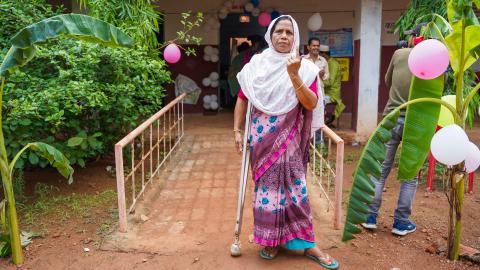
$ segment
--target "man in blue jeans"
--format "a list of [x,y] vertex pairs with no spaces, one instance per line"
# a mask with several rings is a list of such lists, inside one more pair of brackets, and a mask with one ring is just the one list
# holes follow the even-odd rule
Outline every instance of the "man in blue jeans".
[[[390,87],[389,99],[384,111],[384,116],[405,102],[408,101],[410,85],[412,75],[408,67],[408,57],[411,51],[411,48],[404,48],[396,50],[392,58],[389,67],[385,76],[386,87]],[[376,220],[380,209],[385,181],[389,174],[393,165],[396,152],[402,138],[405,119],[405,111],[401,111],[396,125],[392,130],[392,137],[390,141],[386,143],[386,156],[384,161],[381,166],[382,170],[380,179],[371,178],[375,185],[375,194],[374,199],[370,207],[370,212],[366,223],[362,223],[363,227],[369,229],[377,229]],[[401,184],[400,192],[396,209],[394,215],[394,221],[392,231],[393,234],[403,236],[416,231],[416,225],[409,218],[411,214],[412,205],[418,182],[418,177]],[[409,43],[409,47],[413,47],[415,45],[413,41],[415,37],[420,35],[422,25],[418,25],[415,29],[410,31],[406,34],[410,35]]]

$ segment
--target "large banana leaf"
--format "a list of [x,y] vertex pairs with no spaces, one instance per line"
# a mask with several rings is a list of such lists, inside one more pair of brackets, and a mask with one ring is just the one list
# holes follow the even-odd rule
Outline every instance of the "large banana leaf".
[[439,40],[445,43],[445,37],[453,31],[452,27],[447,20],[438,14],[429,14],[417,19],[417,23],[428,21],[427,25],[422,28],[422,36],[426,38],[431,38]]
[[479,0],[450,0],[447,5],[447,9],[448,19],[452,24],[462,20],[466,20],[465,21],[467,25],[478,25],[478,19],[473,9],[473,1],[474,1],[478,8]]
[[[478,52],[480,45],[480,25],[470,25],[465,28],[465,45],[463,53],[464,57],[464,69],[468,69],[478,58]],[[452,69],[456,72],[460,71],[461,59],[461,54],[462,52],[461,47],[462,33],[461,22],[457,22],[453,27],[454,31],[449,35],[445,38],[446,44],[448,48]]]
[[[398,174],[399,181],[407,181],[413,179],[421,168],[429,152],[430,146],[430,142],[435,132],[438,121],[440,109],[440,105],[436,103],[425,102],[408,105],[404,127]],[[413,76],[410,91],[409,100],[413,100],[419,98],[435,98],[440,99],[444,89],[444,75],[432,80],[423,80]]]
[[385,143],[391,139],[391,130],[396,125],[399,114],[399,110],[394,110],[383,119],[367,143],[363,151],[354,174],[354,178],[350,194],[342,240],[347,241],[354,238],[353,234],[357,234],[362,231],[356,225],[360,224],[366,221],[369,210],[369,205],[372,203],[375,192],[375,187],[370,177],[380,178],[381,170],[381,164],[385,158],[386,152]]
[[[448,6],[448,17],[453,30],[445,39],[449,52],[452,69],[457,73],[461,69],[462,59],[465,65],[462,70],[468,69],[475,61],[479,53],[480,40],[479,27],[480,24],[478,19],[472,8],[473,4],[472,0],[458,0],[454,1],[449,1]],[[465,28],[465,44],[464,51],[461,50],[463,28]],[[479,5],[479,1],[475,1],[475,5]],[[465,57],[464,59],[461,58],[462,52]]]
[[35,151],[37,155],[47,159],[50,164],[57,169],[58,172],[63,176],[68,179],[68,183],[70,184],[73,182],[73,178],[72,178],[74,170],[70,165],[69,160],[58,150],[54,147],[48,144],[40,142],[33,142],[35,143],[30,143],[26,145],[23,149],[16,154],[11,163],[9,168],[10,174],[13,173],[14,167],[16,162],[24,152],[28,149]]
[[64,35],[78,39],[101,44],[105,46],[118,47],[133,47],[133,40],[118,28],[108,23],[89,16],[78,14],[65,14],[52,17],[31,25],[19,31],[11,40],[12,46],[5,57],[0,68],[0,76],[6,76],[9,71],[13,69],[24,65],[34,57],[36,50],[36,44]]

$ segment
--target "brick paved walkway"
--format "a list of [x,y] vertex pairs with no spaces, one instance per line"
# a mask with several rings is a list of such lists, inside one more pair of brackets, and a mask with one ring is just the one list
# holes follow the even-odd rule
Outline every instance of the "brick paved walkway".
[[[116,233],[103,245],[102,249],[153,253],[168,256],[183,256],[185,261],[172,260],[172,265],[167,262],[163,269],[233,269],[237,267],[247,267],[243,269],[263,269],[268,266],[277,269],[300,269],[309,268],[315,264],[295,254],[284,252],[274,261],[267,262],[258,257],[259,247],[249,242],[253,221],[251,206],[251,181],[249,183],[245,206],[242,237],[243,255],[237,259],[229,256],[229,248],[232,242],[235,220],[241,156],[236,153],[232,141],[232,114],[225,113],[215,116],[187,115],[185,139],[164,172],[148,192],[144,200],[140,202],[135,214],[129,220],[129,232],[125,234]],[[332,229],[332,211],[326,213],[326,201],[321,198],[318,188],[310,182],[310,190],[316,235],[322,249],[331,249],[339,246],[340,232]],[[141,214],[148,216],[149,220],[140,221]],[[299,268],[293,267],[286,260]],[[334,250],[329,250],[330,253],[334,254]]]

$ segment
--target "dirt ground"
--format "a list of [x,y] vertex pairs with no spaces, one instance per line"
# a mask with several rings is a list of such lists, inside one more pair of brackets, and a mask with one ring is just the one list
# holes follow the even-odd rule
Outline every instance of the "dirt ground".
[[[112,197],[91,210],[88,217],[70,215],[66,220],[50,215],[38,218],[33,225],[23,224],[23,228],[42,232],[42,237],[34,239],[25,251],[25,263],[20,269],[46,269],[50,270],[87,269],[243,269],[322,269],[293,253],[282,252],[274,261],[265,261],[255,255],[259,248],[252,245],[246,249],[252,251],[238,259],[230,257],[228,249],[232,239],[231,234],[220,234],[214,243],[222,243],[224,252],[201,252],[202,246],[198,250],[175,253],[152,252],[116,250],[107,250],[100,248],[104,242],[106,235],[116,230],[116,218],[112,211],[116,204],[116,198]],[[390,232],[393,221],[393,213],[398,195],[399,185],[393,177],[397,174],[393,170],[386,186],[386,190],[379,220],[379,229],[375,232],[365,232],[359,235],[357,239],[345,244],[327,245],[322,244],[321,234],[317,237],[320,247],[339,260],[342,269],[480,269],[478,265],[463,261],[454,263],[446,260],[444,253],[430,254],[426,250],[436,245],[442,250],[446,244],[448,217],[448,203],[445,196],[441,191],[442,184],[437,182],[435,192],[425,193],[425,179],[419,185],[414,203],[412,219],[417,223],[417,231],[405,237],[395,237]],[[105,170],[105,166],[114,166],[113,161],[107,160],[89,164],[87,169],[76,169],[75,182],[69,186],[59,175],[50,170],[41,170],[25,173],[27,194],[33,194],[33,187],[39,182],[59,187],[59,191],[52,192],[52,197],[76,194],[95,196],[107,190],[116,190],[115,178]],[[473,248],[480,249],[480,227],[477,222],[480,218],[480,185],[476,181],[473,195],[465,195],[462,238],[462,243]],[[352,179],[352,173],[361,149],[347,144],[344,177],[344,200],[346,200]],[[0,269],[16,269],[9,259],[1,259]],[[180,238],[164,244],[167,246],[180,244],[172,242],[189,240]],[[476,130],[473,137],[478,139]]]

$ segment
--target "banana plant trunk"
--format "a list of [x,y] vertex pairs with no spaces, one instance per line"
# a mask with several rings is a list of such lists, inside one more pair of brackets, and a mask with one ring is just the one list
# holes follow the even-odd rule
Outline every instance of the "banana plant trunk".
[[4,174],[3,170],[5,167],[3,157],[1,163],[2,171],[1,175],[4,180],[3,182],[5,194],[7,200],[8,212],[8,219],[9,229],[12,251],[12,257],[14,264],[19,265],[23,264],[23,257],[21,244],[20,237],[20,232],[18,224],[18,220],[16,211],[15,202],[13,191],[12,180],[9,174]]
[[[8,214],[9,231],[11,243],[12,251],[12,257],[14,264],[19,265],[23,264],[23,256],[20,238],[20,232],[19,228],[14,195],[13,190],[12,176],[10,172],[9,164],[8,159],[3,132],[3,124],[2,111],[1,105],[0,107],[0,173],[2,180],[2,184],[4,188],[4,193],[7,200]],[[3,91],[5,82],[5,78],[1,76],[0,95],[0,105],[4,102],[3,101]]]
[[450,188],[449,201],[450,205],[449,218],[448,251],[447,257],[451,260],[458,260],[459,256],[459,251],[461,240],[462,207],[463,207],[464,196],[464,192],[465,186],[464,186],[466,174],[461,170],[462,166],[455,166],[450,174],[449,178]]

